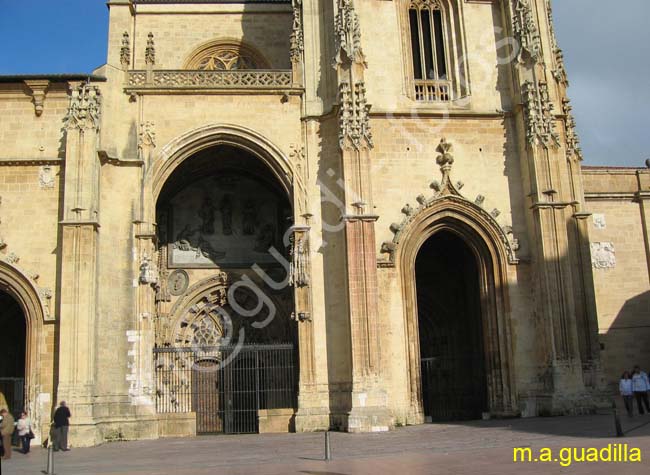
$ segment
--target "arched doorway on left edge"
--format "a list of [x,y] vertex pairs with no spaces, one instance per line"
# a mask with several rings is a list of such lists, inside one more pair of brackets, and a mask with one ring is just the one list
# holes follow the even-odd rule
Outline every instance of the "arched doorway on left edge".
[[0,289],[0,394],[0,406],[6,405],[11,413],[16,417],[22,411],[25,403],[25,387],[27,344],[27,323],[23,310],[17,301],[7,292]]

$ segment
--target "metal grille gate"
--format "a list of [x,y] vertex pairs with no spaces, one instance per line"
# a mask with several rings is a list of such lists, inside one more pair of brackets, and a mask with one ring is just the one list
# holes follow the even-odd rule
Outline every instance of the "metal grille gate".
[[482,369],[482,362],[472,355],[446,355],[421,359],[422,393],[424,414],[434,422],[442,422],[479,419],[485,409],[486,391],[480,374],[474,374],[466,368]]
[[296,404],[296,393],[294,355],[294,345],[247,345],[239,347],[224,346],[216,347],[154,348],[154,360],[156,375],[156,405],[158,413],[196,413],[196,425],[198,434],[227,433],[256,433],[258,429],[258,412],[262,409],[294,408]]
[[24,390],[25,382],[25,378],[16,378],[12,377],[8,378],[2,377],[4,378],[0,378],[0,391],[4,396],[10,411],[15,415],[13,416],[19,415],[22,410],[25,403]]

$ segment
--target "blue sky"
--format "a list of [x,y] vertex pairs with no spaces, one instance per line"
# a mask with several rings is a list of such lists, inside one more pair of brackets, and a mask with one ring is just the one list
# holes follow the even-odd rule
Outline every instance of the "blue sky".
[[[557,36],[564,53],[571,86],[569,91],[585,156],[585,165],[641,166],[650,156],[650,0],[553,0]],[[0,74],[77,72],[87,73],[104,63],[106,53],[108,11],[104,0],[0,0],[0,42],[6,46],[0,56]]]

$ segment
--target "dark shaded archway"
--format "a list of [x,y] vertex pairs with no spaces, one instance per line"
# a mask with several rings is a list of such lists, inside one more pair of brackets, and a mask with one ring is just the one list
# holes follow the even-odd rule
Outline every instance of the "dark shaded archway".
[[24,399],[24,387],[26,368],[27,325],[24,313],[18,302],[6,292],[0,291],[0,389],[11,411],[17,413],[23,409]]
[[417,256],[415,265],[422,380],[422,397],[425,421],[441,421],[478,419],[487,408],[487,395],[480,295],[480,279],[476,257],[460,237],[449,231],[440,231],[429,238],[422,246]]

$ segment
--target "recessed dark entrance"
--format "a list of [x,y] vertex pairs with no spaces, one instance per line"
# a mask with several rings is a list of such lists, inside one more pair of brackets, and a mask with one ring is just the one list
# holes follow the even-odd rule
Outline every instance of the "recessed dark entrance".
[[440,231],[427,240],[420,249],[416,261],[416,278],[423,409],[426,421],[445,421],[478,419],[487,408],[487,396],[478,266],[475,255],[460,237],[450,231]]
[[18,303],[8,293],[0,291],[0,391],[4,397],[12,413],[18,413],[23,410],[24,398],[25,365],[26,357],[26,322],[24,314]]

